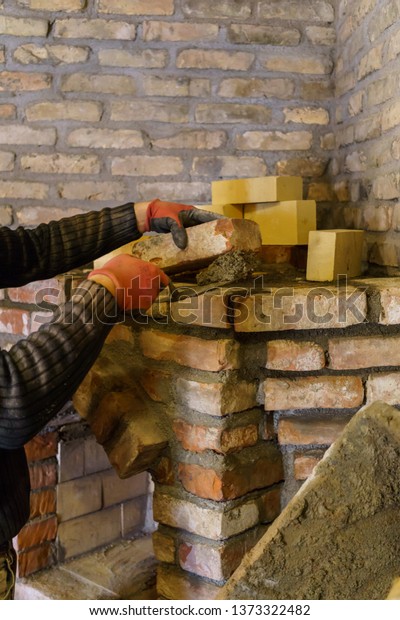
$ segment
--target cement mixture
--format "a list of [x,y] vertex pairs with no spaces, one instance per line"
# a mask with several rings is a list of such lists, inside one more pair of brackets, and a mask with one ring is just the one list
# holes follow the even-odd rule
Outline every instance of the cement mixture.
[[342,435],[328,451],[314,472],[259,542],[246,557],[221,592],[220,599],[306,600],[351,600],[386,599],[394,579],[400,575],[400,411],[384,403],[376,402],[358,412],[349,423]]

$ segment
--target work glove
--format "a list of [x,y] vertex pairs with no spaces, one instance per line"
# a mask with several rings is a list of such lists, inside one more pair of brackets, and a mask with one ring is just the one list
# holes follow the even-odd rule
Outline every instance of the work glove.
[[224,216],[196,208],[193,206],[171,202],[167,202],[156,199],[148,204],[146,215],[145,232],[152,231],[162,233],[171,232],[174,243],[180,249],[185,249],[188,241],[187,233],[185,228],[222,218]]
[[163,271],[154,264],[138,259],[127,254],[121,254],[109,260],[102,268],[93,270],[88,276],[88,279],[95,279],[96,275],[106,276],[111,280],[115,287],[115,294],[118,306],[121,310],[146,310],[150,307],[157,296],[161,288],[168,286],[170,279]]

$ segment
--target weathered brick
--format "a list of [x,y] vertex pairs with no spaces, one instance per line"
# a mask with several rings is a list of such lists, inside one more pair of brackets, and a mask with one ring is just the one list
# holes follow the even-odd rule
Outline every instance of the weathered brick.
[[139,242],[134,245],[132,252],[135,257],[152,262],[168,272],[182,271],[189,267],[199,266],[208,264],[217,257],[233,250],[258,251],[261,245],[261,238],[257,224],[248,220],[230,219],[224,218],[194,227],[188,229],[188,246],[183,250],[179,250],[172,240],[172,234],[158,235]]
[[318,453],[316,451],[308,453],[302,453],[295,455],[294,464],[294,475],[296,480],[306,480],[312,473],[315,467],[322,458],[322,453]]
[[41,223],[47,223],[53,220],[61,219],[62,217],[66,217],[82,213],[82,209],[75,208],[67,209],[59,209],[42,207],[24,207],[16,209],[16,212],[18,223],[22,225],[31,226],[37,225]]
[[256,390],[256,385],[245,381],[238,381],[234,384],[212,383],[206,383],[180,378],[178,378],[176,385],[177,394],[180,402],[186,406],[194,410],[206,413],[213,416],[221,416],[249,409],[257,405]]
[[181,149],[208,150],[217,149],[224,145],[227,139],[226,132],[222,131],[190,130],[186,130],[169,136],[152,139],[152,146],[156,148],[169,149]]
[[[29,328],[30,320],[30,315],[27,311],[17,308],[12,309],[2,308],[0,311],[0,331],[6,333],[27,336],[30,332]],[[1,195],[1,183],[0,185],[0,197]]]
[[171,394],[172,378],[171,374],[158,369],[147,368],[140,374],[140,383],[150,398],[157,402],[163,402],[165,403],[170,402]]
[[157,360],[172,361],[181,365],[187,366],[201,370],[216,371],[235,369],[239,367],[239,344],[231,339],[207,340],[195,337],[175,334],[152,330],[147,330],[140,333],[140,346],[145,356]]
[[238,534],[258,524],[258,508],[256,502],[251,500],[237,506],[226,508],[223,504],[214,508],[173,497],[156,491],[154,498],[154,517],[157,522],[173,527],[181,529],[212,540],[221,540]]
[[375,178],[372,185],[372,193],[375,198],[380,199],[388,200],[400,197],[400,173],[396,172],[392,173]]
[[375,14],[373,19],[369,22],[368,32],[371,42],[374,42],[384,31],[395,23],[396,23],[400,16],[400,8],[396,0],[388,0],[385,4],[381,6]]
[[141,496],[140,498],[136,498],[133,500],[127,501],[121,504],[121,533],[122,537],[132,537],[132,535],[142,535],[143,531],[146,526],[147,510],[147,506],[148,500],[147,496]]
[[251,3],[247,0],[220,0],[220,2],[216,3],[211,0],[185,0],[182,8],[184,15],[188,17],[213,18],[222,18],[226,19],[235,18],[245,19],[251,15]]
[[57,452],[57,433],[53,432],[49,432],[42,435],[37,435],[24,446],[26,455],[28,462],[41,460],[56,456]]
[[57,513],[62,521],[66,521],[90,513],[95,512],[102,508],[102,490],[101,479],[99,475],[92,475],[57,484]]
[[159,562],[165,562],[171,564],[175,564],[175,557],[176,549],[175,542],[174,538],[166,534],[159,531],[153,532],[152,539],[154,552],[156,557]]
[[267,487],[282,480],[283,476],[282,464],[275,447],[269,445],[270,455],[256,459],[250,464],[246,465],[239,462],[234,466],[221,472],[192,463],[179,463],[179,477],[184,488],[198,497],[216,501],[223,501],[235,499],[257,489]]
[[268,70],[273,71],[288,72],[300,74],[316,74],[314,75],[329,74],[332,72],[333,67],[332,60],[325,58],[318,58],[314,56],[305,57],[303,56],[277,56],[275,57],[271,56],[262,61],[262,65]]
[[77,154],[71,155],[61,153],[52,155],[37,154],[25,155],[21,157],[21,166],[23,170],[28,170],[34,173],[61,174],[98,174],[100,171],[100,161],[95,155],[81,155]]
[[[96,122],[100,120],[102,113],[102,106],[99,102],[79,101],[52,101],[35,103],[28,106],[26,112],[27,121],[60,120],[72,120]],[[83,132],[83,129],[78,130]]]
[[15,155],[14,153],[6,152],[0,152],[0,171],[11,171],[14,169]]
[[76,147],[109,149],[132,149],[142,147],[144,144],[141,131],[126,129],[114,129],[82,127],[70,132],[67,139],[67,143],[71,146]]
[[236,77],[232,78],[226,78],[221,81],[218,93],[219,97],[242,97],[247,99],[251,97],[272,97],[280,99],[288,99],[292,97],[295,89],[295,84],[293,80],[289,78],[269,78],[265,79],[259,78],[247,78]]
[[390,75],[375,81],[368,85],[366,89],[368,104],[370,106],[378,105],[394,97],[397,91],[397,83],[395,74],[390,74]]
[[80,11],[85,8],[86,4],[86,0],[17,0],[17,3],[25,8],[33,10],[46,11],[58,11],[69,12]]
[[314,103],[321,100],[327,100],[332,98],[334,94],[333,84],[332,80],[316,80],[310,81],[302,80],[300,87],[301,98],[307,101],[311,101]]
[[290,132],[272,131],[247,131],[236,137],[236,144],[238,149],[245,150],[279,151],[286,150],[294,151],[295,150],[310,150],[313,138],[313,133],[306,131],[294,131]]
[[223,581],[230,577],[241,561],[243,557],[254,545],[263,532],[261,528],[257,528],[250,531],[244,536],[237,537],[233,540],[217,545],[205,541],[185,540],[181,541],[179,545],[178,552],[179,561],[181,568],[194,574],[217,581]]
[[400,404],[400,394],[399,383],[400,373],[396,372],[385,372],[387,373],[373,374],[368,377],[367,384],[367,403],[372,403],[375,401],[382,401],[392,405],[396,405]]
[[340,436],[350,418],[341,416],[339,417],[313,418],[307,417],[300,417],[280,418],[278,425],[278,440],[281,445],[331,445]]
[[151,183],[143,182],[138,184],[138,198],[145,201],[150,201],[154,199],[154,196],[162,196],[164,200],[176,201],[178,195],[186,204],[204,204],[208,202],[210,198],[210,188],[209,183],[192,181],[190,182],[182,182],[178,181],[172,182],[157,182],[153,180]]
[[211,94],[211,83],[209,79],[203,78],[194,78],[184,77],[175,79],[175,78],[152,75],[147,75],[143,81],[144,93],[149,96],[186,97],[205,97]]
[[30,549],[27,551],[18,552],[18,577],[26,577],[42,569],[47,568],[54,564],[54,552],[51,543],[44,543],[38,547]]
[[103,201],[111,200],[115,202],[127,200],[127,196],[125,188],[119,183],[88,181],[77,182],[61,183],[58,187],[58,192],[60,197],[70,200],[80,200]]
[[112,94],[118,96],[125,95],[134,95],[136,92],[136,84],[135,79],[129,76],[88,74],[78,73],[64,76],[61,81],[61,90],[64,92],[80,92]]
[[369,50],[367,54],[361,58],[358,70],[357,78],[360,80],[382,67],[382,58],[383,44]]
[[35,492],[31,492],[30,497],[30,519],[33,519],[56,512],[57,508],[56,495],[56,489],[47,489],[45,490],[40,490]]
[[258,123],[262,124],[267,123],[271,120],[272,115],[271,110],[262,105],[241,104],[229,103],[221,104],[203,103],[196,106],[195,115],[196,122],[201,123],[215,123],[219,124],[228,123]]
[[99,0],[98,9],[100,13],[115,14],[138,15],[172,15],[174,12],[174,0],[154,0],[150,3],[145,0]]
[[171,176],[179,174],[183,169],[183,163],[180,157],[156,156],[136,155],[113,158],[111,162],[111,172],[113,176],[155,176],[157,177],[166,175]]
[[267,173],[267,167],[263,159],[254,157],[224,156],[226,157],[194,157],[192,168],[194,174],[205,176],[215,173],[214,176],[223,177],[247,177],[247,178],[263,176]]
[[111,506],[115,504],[119,504],[131,499],[148,494],[149,490],[149,477],[146,471],[139,474],[123,480],[118,477],[114,470],[111,470],[102,474],[101,478],[103,493],[103,502],[104,506]]
[[78,46],[56,45],[38,45],[27,43],[16,48],[13,54],[14,60],[22,64],[37,64],[41,63],[58,65],[59,64],[69,64],[82,63],[88,60],[90,51],[88,47]]
[[326,109],[322,108],[315,108],[307,107],[305,108],[285,108],[284,111],[285,123],[291,122],[296,123],[310,124],[325,125],[329,124],[329,113]]
[[146,107],[141,100],[133,101],[113,102],[111,105],[111,121],[122,121],[126,122],[133,121],[154,121],[172,123],[187,123],[189,120],[189,109],[187,104],[183,104],[156,102],[146,102]]
[[12,104],[0,104],[0,118],[3,119],[14,119],[16,115],[16,106]]
[[33,490],[38,489],[45,487],[55,487],[57,480],[57,471],[55,463],[51,461],[47,461],[40,464],[36,463],[29,466],[30,483]]
[[46,37],[49,29],[49,21],[42,19],[23,17],[13,17],[9,15],[0,15],[0,34],[5,35],[27,37]]
[[245,44],[252,44],[271,45],[276,46],[280,45],[289,46],[297,46],[300,41],[301,35],[299,30],[295,28],[285,28],[285,27],[244,24],[232,24],[228,29],[228,38],[232,43]]
[[126,40],[131,41],[135,39],[136,35],[136,25],[125,22],[113,20],[99,19],[79,19],[70,18],[55,20],[53,32],[55,38],[94,39]]
[[264,382],[265,402],[265,409],[270,411],[275,410],[322,408],[342,409],[359,407],[364,401],[364,391],[361,377],[345,376],[319,376],[321,377],[283,378],[269,378]]
[[0,134],[0,144],[5,144],[16,145],[20,144],[47,145],[51,146],[55,144],[57,135],[55,129],[51,128],[43,128],[37,129],[20,125],[9,125],[11,124],[2,126],[2,130]]
[[256,444],[258,439],[258,430],[256,425],[252,424],[230,428],[225,428],[197,425],[191,424],[182,419],[178,418],[173,421],[173,429],[177,438],[181,442],[183,449],[195,452],[202,452],[206,450],[212,450],[219,453],[226,454]]
[[203,50],[194,49],[180,51],[177,57],[176,66],[181,69],[185,68],[204,69],[218,69],[225,70],[248,71],[255,59],[255,55],[247,52],[238,52],[219,50]]
[[335,44],[336,40],[336,32],[333,27],[317,26],[308,26],[304,29],[309,42],[315,45],[322,45],[331,46]]
[[2,71],[0,74],[0,91],[32,91],[45,90],[50,88],[52,83],[52,77],[50,74],[32,73],[26,73],[14,71]]
[[169,42],[180,41],[203,41],[214,40],[218,37],[219,31],[219,25],[210,23],[195,23],[175,22],[145,21],[142,25],[142,37],[144,41],[165,41]]
[[121,67],[140,68],[161,68],[165,67],[168,61],[168,53],[164,50],[146,50],[135,52],[131,52],[126,50],[110,49],[100,50],[98,56],[100,65],[105,66]]
[[395,33],[391,34],[389,41],[388,40],[387,59],[390,61],[395,59],[400,53],[400,30],[399,30]]
[[385,108],[382,113],[382,131],[387,131],[393,128],[398,126],[400,123],[400,102],[396,101]]
[[302,4],[300,11],[298,4],[294,3],[290,0],[260,0],[260,15],[261,19],[273,19],[275,18],[291,20],[301,20],[315,22],[333,22],[334,18],[334,10],[331,2],[324,0],[314,0],[312,3]]
[[111,543],[120,537],[121,526],[120,519],[120,506],[105,509],[64,522],[60,523],[58,529],[58,541],[62,554],[65,559],[90,551],[104,545]]
[[235,330],[243,332],[274,331],[285,331],[289,329],[313,329],[343,327],[364,322],[367,311],[365,291],[348,286],[346,291],[328,287],[300,288],[295,287],[283,288],[270,288],[269,292],[252,295],[245,298],[239,296],[234,299],[235,317]]
[[60,441],[58,445],[58,479],[59,483],[67,481],[84,476],[85,471],[84,468],[84,440],[80,439],[69,441]]
[[313,177],[313,178],[322,176],[325,172],[328,161],[314,157],[307,157],[305,158],[293,158],[286,160],[281,160],[276,163],[276,171],[278,175],[283,175],[307,177]]
[[158,595],[168,600],[213,600],[217,598],[221,588],[213,583],[174,567],[164,564],[157,566],[157,591]]
[[47,541],[54,540],[57,533],[57,516],[52,516],[45,519],[29,523],[22,528],[17,537],[17,541],[18,549],[25,549],[39,545]]
[[271,370],[294,371],[309,371],[322,369],[325,365],[325,356],[323,348],[315,342],[299,342],[291,340],[272,340],[267,343],[267,358],[266,367]]

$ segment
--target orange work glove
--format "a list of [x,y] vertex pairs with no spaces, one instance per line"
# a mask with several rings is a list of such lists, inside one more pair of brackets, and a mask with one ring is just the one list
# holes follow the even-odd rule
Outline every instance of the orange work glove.
[[111,280],[115,288],[115,294],[119,308],[126,310],[148,309],[156,298],[161,288],[167,286],[170,280],[166,274],[154,264],[140,260],[127,254],[121,254],[111,259],[101,268],[93,270],[88,276],[88,279],[96,279],[92,276],[105,276]]
[[187,205],[155,199],[148,204],[146,215],[145,231],[153,231],[161,233],[171,232],[173,240],[176,245],[179,249],[184,249],[187,245],[187,233],[185,228],[217,219],[221,219],[223,216]]

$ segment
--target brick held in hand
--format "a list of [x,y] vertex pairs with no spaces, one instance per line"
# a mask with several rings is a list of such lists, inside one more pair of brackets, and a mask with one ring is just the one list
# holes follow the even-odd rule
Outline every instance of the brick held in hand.
[[171,234],[162,234],[149,237],[140,241],[134,245],[132,252],[135,257],[154,263],[168,273],[174,273],[193,268],[197,269],[210,263],[218,257],[231,251],[238,250],[259,252],[261,245],[261,236],[259,228],[255,222],[238,219],[230,219],[226,218],[209,222],[187,229],[188,235],[188,244],[186,249],[181,250],[174,244]]

